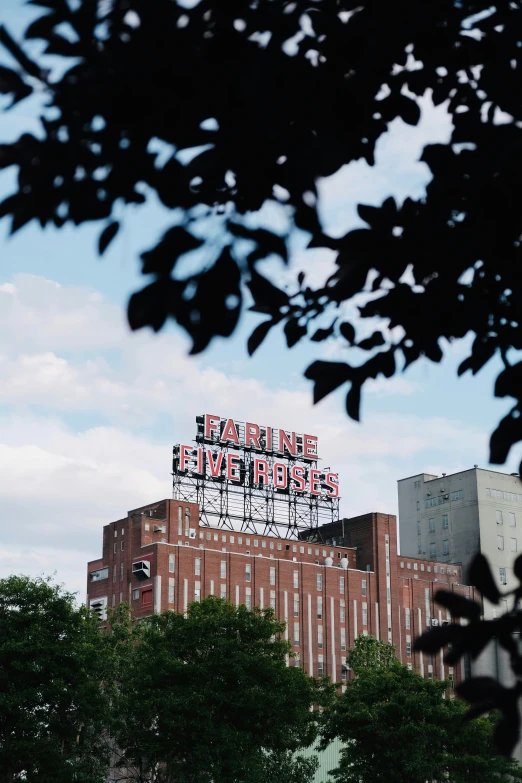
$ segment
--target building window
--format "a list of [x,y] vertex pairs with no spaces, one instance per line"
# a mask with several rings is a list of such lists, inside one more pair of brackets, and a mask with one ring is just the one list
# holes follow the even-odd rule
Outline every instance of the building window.
[[418,570],[418,564],[416,563],[415,562],[413,566],[414,570]]
[[449,555],[450,550],[449,545],[449,541],[450,540],[447,539],[443,540],[443,555]]
[[463,490],[461,489],[462,490],[455,491],[451,493],[451,500],[454,501],[456,500],[463,499]]
[[410,608],[405,608],[405,626],[406,630],[409,630],[411,626],[410,613]]
[[318,677],[323,677],[324,675],[324,665],[323,658],[322,656],[318,656]]
[[293,585],[294,589],[297,589],[299,585],[299,573],[298,571],[294,571],[293,574]]
[[307,554],[311,555],[312,553],[312,549],[310,548],[307,549]]
[[430,533],[435,532],[435,520],[434,518],[430,518],[429,521],[429,528],[428,528]]
[[344,682],[348,681],[347,680],[347,672],[346,657],[341,657],[341,680]]
[[344,594],[345,588],[345,579],[344,577],[340,577],[339,586],[340,584],[340,594]]
[[190,520],[190,509],[191,508],[187,507],[185,509],[185,519],[186,527]]
[[341,599],[340,604],[340,622],[343,623],[345,622],[345,603],[344,599]]
[[139,598],[139,593],[140,593],[139,589],[134,589],[133,592],[133,600],[138,600]]
[[449,525],[449,518],[447,514],[446,515],[442,515],[442,528],[443,530],[448,529]]
[[114,529],[114,537],[116,538],[118,534],[118,533],[117,529]]
[[433,665],[428,665],[428,679],[432,680],[433,678]]
[[497,524],[502,525],[503,523],[502,511],[500,510],[496,510],[496,520]]
[[491,490],[490,488],[486,488],[485,491],[486,496],[489,497],[491,496]]
[[275,567],[270,567],[270,585],[275,585],[276,583],[276,571]]
[[211,533],[209,532],[206,533],[206,538],[207,540],[211,540]]
[[116,582],[117,571],[117,567],[116,564],[114,564],[113,569],[113,582]]
[[421,534],[421,524],[420,520],[417,520],[417,533],[419,537]]
[[407,634],[406,639],[406,654],[408,658],[411,658],[411,636]]
[[300,657],[298,653],[296,653],[293,658],[294,667],[297,668],[300,666]]
[[120,566],[120,581],[123,581],[124,577],[124,563],[121,563]]
[[174,573],[175,569],[175,555],[170,553],[169,558],[169,571],[170,573]]
[[221,561],[220,566],[220,578],[222,579],[226,579],[226,561]]
[[258,540],[256,539],[254,539],[254,547],[257,548],[259,544]]
[[271,541],[270,544],[270,549],[273,550],[274,548],[274,542]]
[[400,568],[404,568],[404,561],[401,561],[400,564]]
[[322,597],[317,597],[317,618],[322,620],[323,616],[323,601]]
[[251,564],[246,564],[245,567],[245,581],[247,582],[251,582]]
[[510,541],[510,551],[513,552],[517,552],[517,539],[515,538],[511,538]]
[[201,573],[201,558],[195,558],[195,575],[200,575]]
[[294,617],[299,617],[299,596],[298,594],[294,594]]
[[324,626],[320,625],[317,627],[318,637],[318,649],[323,649],[323,627]]
[[213,539],[216,543],[218,541],[218,537],[219,538],[217,533],[215,533],[213,537]]
[[242,537],[239,537],[238,540],[238,544],[241,545],[242,545]]
[[295,554],[297,551],[297,546],[295,545],[293,545],[292,550]]
[[200,602],[201,598],[201,584],[198,580],[195,582],[194,599],[195,602]]
[[500,535],[498,535],[497,538],[497,547],[499,550],[503,550],[504,548],[504,537]]
[[317,590],[322,590],[322,579],[323,581],[322,573],[318,573],[317,576]]
[[169,578],[168,593],[168,603],[173,605],[174,601],[174,578]]
[[276,609],[276,595],[275,591],[270,591],[270,608],[275,611]]
[[407,564],[407,569],[411,569],[411,564],[409,561]]
[[362,623],[365,627],[368,623],[367,622],[367,603],[362,603]]
[[[443,574],[445,573],[445,569],[442,567],[441,566],[440,573]],[[449,569],[448,572],[449,574]]]
[[152,605],[152,589],[148,589],[146,590],[142,590],[141,595],[141,606],[144,607],[151,607]]
[[510,527],[516,527],[516,520],[515,513],[511,512],[509,512],[508,515],[508,523]]
[[505,567],[501,567],[500,566],[499,571],[500,584],[505,585],[507,584],[506,572],[506,568]]
[[226,584],[222,584],[224,583],[220,584],[220,598],[224,600],[226,600],[227,594],[227,589]]
[[113,550],[115,554],[117,551],[117,542],[115,542],[114,544],[114,548]]
[[302,545],[300,548],[300,553],[303,554],[304,552],[304,548]]
[[124,549],[124,543],[126,542],[122,541],[121,542],[121,551],[125,550]]
[[300,627],[298,622],[294,622],[294,630],[293,639],[294,645],[299,645],[300,643]]
[[361,593],[364,598],[367,594],[367,580],[362,580],[362,586]]
[[340,629],[340,642],[341,650],[344,651],[346,650],[346,630],[343,626]]
[[235,542],[235,538],[234,536],[230,536],[229,539],[230,543],[234,543]]
[[430,546],[430,557],[435,559],[436,557],[436,545],[435,543],[431,543]]
[[277,548],[278,550],[282,550],[282,544],[280,543],[278,543]]
[[417,547],[417,554],[422,554],[422,544],[420,539],[419,539]]
[[246,608],[251,611],[251,588],[247,587],[246,590],[245,596],[245,600]]
[[[149,523],[145,523],[144,527],[145,531],[149,531],[150,529],[150,525]],[[181,530],[178,532],[181,533]]]

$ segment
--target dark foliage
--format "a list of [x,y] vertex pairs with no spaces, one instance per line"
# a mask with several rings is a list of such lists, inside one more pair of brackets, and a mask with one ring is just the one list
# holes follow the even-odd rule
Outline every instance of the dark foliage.
[[474,661],[494,639],[508,653],[515,682],[512,687],[506,687],[492,677],[473,677],[463,682],[457,689],[458,694],[471,704],[467,717],[471,718],[485,714],[492,710],[498,710],[501,715],[495,730],[494,741],[499,752],[507,756],[511,755],[519,739],[520,721],[518,705],[522,694],[522,656],[519,650],[518,639],[522,629],[522,611],[519,606],[522,595],[522,554],[517,557],[514,567],[515,574],[521,582],[518,587],[501,594],[494,581],[487,559],[481,553],[475,557],[469,572],[469,581],[489,603],[497,605],[503,595],[512,598],[513,608],[496,619],[483,620],[481,607],[475,602],[444,590],[438,591],[434,599],[450,611],[453,618],[466,618],[467,624],[454,623],[429,630],[415,641],[415,649],[436,655],[443,647],[447,649],[443,660],[451,666],[467,654]]
[[[282,327],[289,347],[306,338],[319,342],[333,337],[370,354],[363,364],[316,362],[305,373],[314,383],[316,401],[347,383],[347,412],[358,420],[362,388],[368,378],[389,377],[422,357],[441,362],[442,343],[475,334],[472,351],[458,371],[476,373],[497,354],[505,363],[494,392],[516,401],[491,438],[490,462],[503,464],[513,443],[522,439],[522,363],[509,365],[509,350],[522,348],[520,266],[522,219],[518,197],[522,156],[521,58],[522,12],[519,0],[500,0],[493,6],[483,0],[396,0],[292,0],[202,0],[190,11],[170,0],[116,0],[102,5],[95,0],[31,0],[44,11],[25,33],[27,39],[42,39],[47,54],[69,59],[70,67],[55,81],[2,29],[0,39],[18,62],[18,70],[0,69],[0,90],[17,102],[43,86],[55,114],[43,113],[41,138],[28,134],[0,147],[0,166],[18,168],[18,189],[0,205],[0,216],[11,216],[13,233],[35,218],[42,225],[104,221],[99,245],[102,254],[120,228],[112,218],[115,201],[140,206],[153,192],[164,206],[176,210],[175,225],[143,258],[143,272],[153,280],[129,302],[130,327],[160,329],[171,316],[193,337],[193,354],[204,349],[215,335],[230,336],[239,320],[244,284],[248,282],[256,311],[268,317],[252,334],[247,347],[252,354],[275,325]],[[359,158],[373,166],[376,142],[396,117],[415,125],[421,116],[417,99],[430,90],[435,106],[447,101],[454,125],[450,143],[426,145],[421,157],[433,175],[426,197],[398,204],[390,197],[379,206],[359,205],[359,215],[367,225],[336,240],[324,234],[316,207],[316,180]],[[336,251],[337,272],[322,285],[312,290],[300,273],[293,288],[279,290],[256,271],[256,262],[274,253],[287,262],[286,237],[252,225],[247,217],[272,198],[287,203],[294,225],[310,233],[310,247],[327,247]],[[341,305],[365,289],[371,269],[375,298],[359,309],[363,318],[377,316],[405,332],[391,343],[379,332],[359,342],[352,324],[334,319]],[[223,216],[223,242],[198,230],[197,221],[214,214]],[[205,263],[182,274],[178,259],[201,242]],[[156,140],[176,148],[164,164],[150,146]],[[200,147],[188,164],[174,153]],[[415,285],[404,282],[403,273],[410,265]],[[313,322],[331,311],[331,326]],[[512,119],[498,123],[498,109]]]

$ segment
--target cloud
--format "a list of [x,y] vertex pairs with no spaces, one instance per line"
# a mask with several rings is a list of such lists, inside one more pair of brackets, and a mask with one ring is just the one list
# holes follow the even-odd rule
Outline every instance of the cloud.
[[[447,453],[457,453],[466,464],[475,463],[477,453],[485,453],[485,437],[477,429],[446,418],[380,411],[368,417],[362,425],[347,419],[336,395],[313,408],[308,384],[299,380],[294,388],[285,388],[248,375],[255,365],[227,371],[206,366],[205,361],[186,357],[184,337],[170,331],[156,336],[146,332],[133,334],[122,327],[123,314],[94,290],[57,285],[43,278],[21,275],[0,286],[0,297],[7,297],[8,317],[4,315],[4,341],[0,363],[0,490],[3,500],[1,574],[22,570],[27,573],[58,572],[58,579],[84,595],[86,562],[100,555],[102,526],[125,515],[131,509],[171,495],[171,449],[174,442],[192,442],[196,414],[207,412],[317,434],[323,463],[340,472],[343,515],[350,516],[372,510],[396,513],[396,479],[445,462]],[[372,396],[381,398],[390,387],[396,395],[415,395],[415,383],[400,378],[373,385]]]

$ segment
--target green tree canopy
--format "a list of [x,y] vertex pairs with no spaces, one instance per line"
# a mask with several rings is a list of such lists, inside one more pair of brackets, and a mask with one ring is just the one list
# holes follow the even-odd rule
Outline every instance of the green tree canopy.
[[152,617],[137,625],[131,660],[121,673],[118,711],[120,719],[115,738],[122,755],[121,764],[142,780],[157,779],[179,783],[226,782],[262,779],[263,773],[284,760],[290,781],[296,769],[289,761],[292,752],[312,744],[316,736],[318,714],[311,711],[312,705],[329,703],[333,694],[333,685],[307,676],[301,668],[285,665],[291,644],[280,637],[285,628],[270,609],[248,611],[213,596],[190,606],[186,617],[171,611]]
[[102,685],[103,680],[108,674],[98,620],[84,608],[75,608],[73,596],[47,579],[12,576],[0,581],[0,780],[4,783],[24,782],[32,783],[105,783],[109,757],[104,737],[108,718],[108,701]]
[[501,775],[510,775],[517,780],[522,780],[522,771],[517,763],[495,754],[492,739],[495,718],[483,718],[470,722],[464,720],[465,706],[461,701],[443,698],[448,683],[424,679],[398,663],[389,668],[361,669],[356,678],[348,683],[345,691],[325,714],[322,732],[322,747],[338,736],[345,746],[342,751],[340,765],[332,774],[336,783],[388,783],[424,783],[428,780],[445,780],[449,783],[493,783]]
[[400,665],[395,652],[395,648],[393,644],[384,642],[371,636],[365,636],[361,635],[356,639],[354,647],[350,651],[348,657],[348,663],[352,670],[357,674],[367,669],[373,670],[388,669],[395,665]]

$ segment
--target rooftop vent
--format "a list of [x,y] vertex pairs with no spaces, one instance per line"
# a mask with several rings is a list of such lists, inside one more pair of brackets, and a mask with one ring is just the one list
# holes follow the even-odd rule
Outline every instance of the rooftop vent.
[[132,568],[132,575],[141,580],[145,579],[150,578],[150,562],[145,560],[133,563]]

